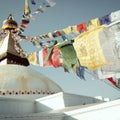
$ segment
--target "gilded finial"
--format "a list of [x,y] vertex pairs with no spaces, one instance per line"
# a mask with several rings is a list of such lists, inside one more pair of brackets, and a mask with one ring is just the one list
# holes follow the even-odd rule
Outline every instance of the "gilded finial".
[[3,29],[3,31],[8,30],[14,30],[18,28],[18,24],[17,23],[14,19],[12,15],[13,14],[10,14],[7,19],[3,21],[2,31]]

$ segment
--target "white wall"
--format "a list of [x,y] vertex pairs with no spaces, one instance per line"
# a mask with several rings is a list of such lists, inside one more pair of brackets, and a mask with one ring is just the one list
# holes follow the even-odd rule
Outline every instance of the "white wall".
[[32,101],[19,99],[5,98],[7,99],[3,98],[0,98],[0,114],[9,114],[7,113],[11,114],[15,114],[18,113],[16,114],[29,113],[33,113],[34,111],[34,102]]
[[75,110],[67,111],[69,112],[63,112],[67,115],[70,116],[75,119],[80,120],[120,120],[120,100],[116,100],[114,101],[107,102],[100,104],[91,106],[87,106],[83,108],[79,108]]
[[77,95],[71,94],[61,92],[59,93],[45,97],[37,99],[36,100],[36,112],[41,112],[45,111],[54,110],[64,109],[66,107],[81,105],[83,105],[93,103],[101,102],[100,100],[90,97]]

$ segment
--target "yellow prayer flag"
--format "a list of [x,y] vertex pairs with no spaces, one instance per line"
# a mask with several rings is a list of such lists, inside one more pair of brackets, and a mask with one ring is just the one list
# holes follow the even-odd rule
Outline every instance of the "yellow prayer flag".
[[72,31],[71,26],[68,27],[63,29],[63,30],[65,33],[65,34],[69,35]]
[[90,30],[81,34],[77,37],[76,37],[74,42],[73,45],[76,51],[78,59],[80,60],[80,63],[81,65],[86,67],[92,70],[94,70],[102,66],[107,64],[107,61],[102,50],[102,48],[100,42],[99,36],[99,32],[103,30],[104,27],[103,26],[100,26],[96,27],[96,29]]
[[76,26],[72,26],[72,32],[78,34],[80,32],[77,30],[77,26],[75,25]]
[[100,26],[99,18],[94,18],[96,19],[92,19],[89,21],[88,30],[90,30],[96,28],[98,26]]
[[29,7],[28,0],[25,0],[24,13],[25,15],[29,15],[31,12]]
[[37,65],[37,55],[35,51],[34,53],[33,53],[29,55],[28,54],[28,58],[27,56],[29,62],[34,65]]

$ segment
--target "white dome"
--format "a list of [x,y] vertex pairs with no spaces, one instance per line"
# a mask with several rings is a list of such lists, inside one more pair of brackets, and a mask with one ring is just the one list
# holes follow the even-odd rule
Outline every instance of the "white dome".
[[34,94],[38,93],[47,94],[45,93],[50,94],[51,94],[63,91],[58,85],[48,78],[42,74],[38,72],[33,70],[28,67],[17,65],[4,65],[0,66],[0,93],[9,94],[10,91],[10,95],[11,94],[15,92],[18,94],[25,94],[25,93],[29,94],[34,93]]

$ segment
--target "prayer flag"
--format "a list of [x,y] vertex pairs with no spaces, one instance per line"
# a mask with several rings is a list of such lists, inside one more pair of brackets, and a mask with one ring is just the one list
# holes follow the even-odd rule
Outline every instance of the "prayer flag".
[[28,16],[31,12],[29,5],[28,0],[25,0],[24,13],[24,15]]

